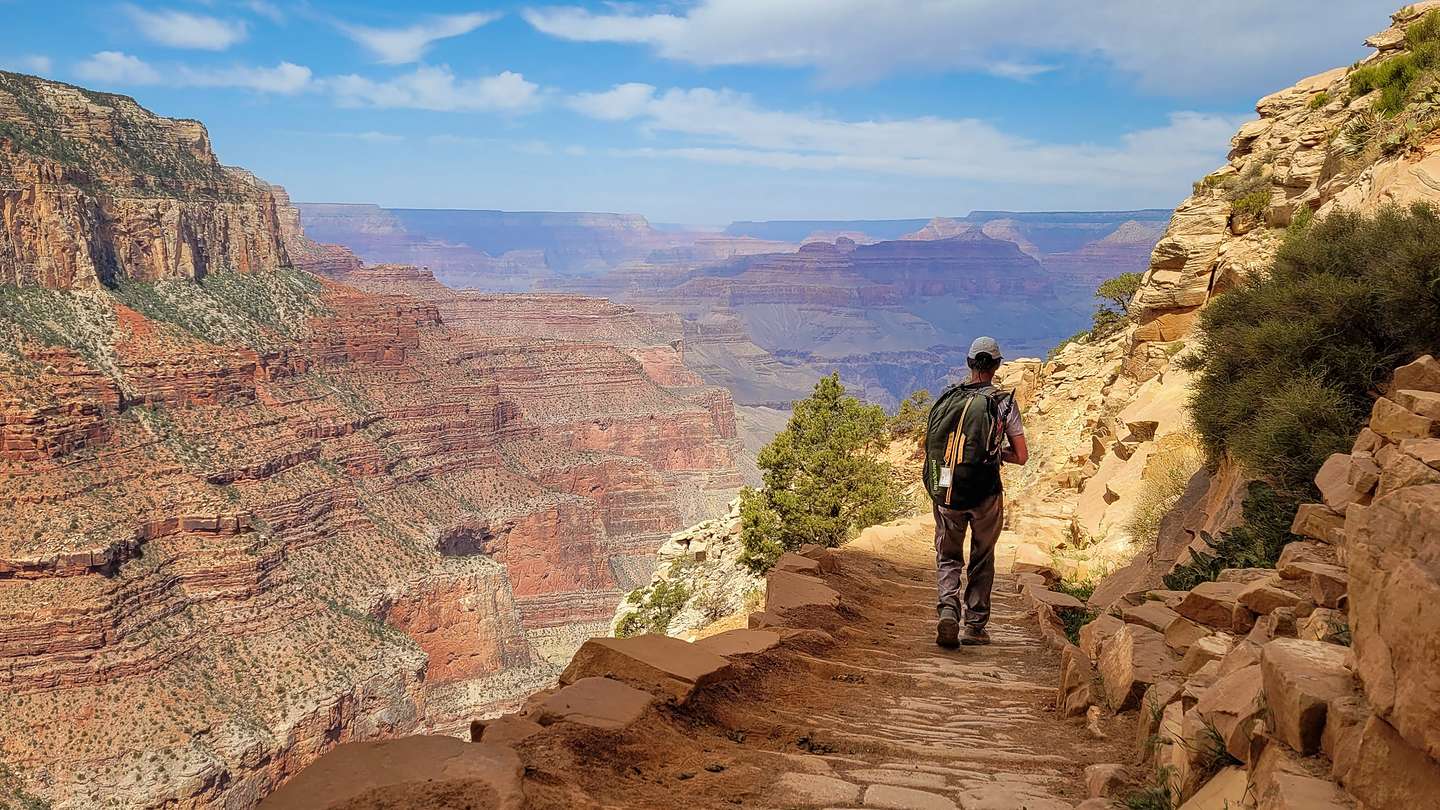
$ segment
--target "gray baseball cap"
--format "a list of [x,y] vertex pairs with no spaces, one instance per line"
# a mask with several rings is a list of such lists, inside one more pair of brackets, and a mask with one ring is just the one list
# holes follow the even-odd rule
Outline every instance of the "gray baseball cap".
[[969,350],[968,359],[973,360],[979,355],[983,353],[988,355],[993,359],[998,360],[1003,359],[1000,347],[996,340],[991,337],[983,336],[974,340],[971,345]]

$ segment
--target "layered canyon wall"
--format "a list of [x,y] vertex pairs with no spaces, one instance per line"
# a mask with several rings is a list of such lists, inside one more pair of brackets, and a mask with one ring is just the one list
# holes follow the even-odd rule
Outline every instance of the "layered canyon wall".
[[456,733],[551,681],[580,641],[607,626],[623,590],[649,579],[653,548],[672,532],[723,507],[739,485],[735,413],[727,392],[707,387],[685,366],[680,323],[586,297],[456,295],[415,267],[364,267],[351,253],[307,240],[283,192],[216,162],[201,124],[155,117],[126,98],[0,73],[0,150],[6,155],[0,259],[0,659],[0,767],[28,793],[63,807],[246,807],[338,742],[419,731]]

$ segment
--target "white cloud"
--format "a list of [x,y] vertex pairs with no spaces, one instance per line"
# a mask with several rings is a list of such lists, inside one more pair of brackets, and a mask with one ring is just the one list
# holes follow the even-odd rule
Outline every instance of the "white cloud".
[[79,63],[75,69],[76,75],[85,80],[108,85],[164,85],[180,87],[224,87],[248,89],[266,93],[294,94],[310,89],[313,77],[309,68],[284,61],[273,67],[240,66],[225,68],[197,68],[181,65],[159,69],[135,56],[115,51],[101,51]]
[[608,91],[593,93],[581,93],[571,97],[568,105],[587,116],[601,120],[617,121],[630,119],[642,114],[649,107],[656,89],[653,85],[638,83],[627,83],[618,85]]
[[377,131],[366,131],[350,133],[343,132],[327,133],[332,137],[378,144],[391,144],[404,142],[407,137],[402,135]]
[[539,87],[518,73],[506,71],[494,76],[484,76],[466,79],[457,78],[448,67],[420,66],[410,73],[387,80],[376,80],[352,74],[325,80],[325,84],[340,105],[358,107],[401,108],[449,111],[519,112],[534,107],[538,102]]
[[248,0],[243,5],[249,10],[258,16],[264,17],[277,24],[285,21],[286,17],[285,13],[277,6],[267,0]]
[[339,23],[340,29],[370,52],[382,64],[404,64],[419,61],[430,46],[436,41],[466,34],[499,18],[499,13],[476,12],[472,13],[433,17],[407,27],[390,29]]
[[160,10],[152,11],[128,4],[124,9],[143,37],[153,42],[176,48],[222,51],[244,40],[247,34],[247,25],[242,21],[223,20],[218,18],[174,10]]
[[50,74],[53,70],[53,61],[49,56],[30,54],[8,59],[0,59],[0,69],[6,69],[26,73],[43,75]]
[[710,163],[824,171],[847,170],[881,174],[949,178],[979,182],[1154,191],[1169,191],[1210,170],[1223,159],[1225,146],[1244,117],[1182,112],[1172,114],[1163,126],[1128,133],[1115,144],[1047,143],[1009,134],[980,119],[926,117],[892,120],[845,120],[821,114],[771,110],[757,106],[748,96],[726,90],[695,88],[643,93],[636,85],[621,85],[608,92],[570,98],[571,106],[603,120],[634,120],[644,133],[678,135],[690,141],[677,146],[616,150],[618,156],[682,159]]
[[1362,54],[1362,34],[1383,28],[1396,0],[1352,0],[1319,4],[1312,0],[1211,0],[1201,3],[1172,0],[1108,0],[1102,3],[1048,0],[700,0],[681,13],[642,13],[623,8],[600,14],[571,5],[526,10],[522,16],[539,31],[574,41],[648,44],[662,57],[700,65],[776,65],[816,68],[829,83],[859,83],[902,70],[969,71],[1023,79],[1046,71],[1053,56],[1098,57],[1133,77],[1143,88],[1172,95],[1277,86]]
[[115,85],[136,85],[161,83],[160,73],[139,58],[118,51],[100,51],[76,65],[75,74],[85,80],[99,83]]

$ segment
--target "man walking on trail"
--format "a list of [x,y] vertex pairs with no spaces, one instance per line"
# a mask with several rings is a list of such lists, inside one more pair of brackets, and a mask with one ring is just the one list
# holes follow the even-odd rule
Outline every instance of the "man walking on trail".
[[[1003,496],[1000,469],[1001,463],[1025,464],[1029,456],[1019,410],[1011,393],[997,390],[992,381],[1003,359],[998,343],[991,337],[979,337],[972,344],[966,360],[971,374],[965,382],[948,388],[935,402],[930,412],[926,431],[924,480],[933,503],[938,584],[938,645],[949,648],[990,643],[985,629],[990,613],[995,545],[1003,525]],[[967,526],[970,534],[970,560],[967,568],[963,549]]]

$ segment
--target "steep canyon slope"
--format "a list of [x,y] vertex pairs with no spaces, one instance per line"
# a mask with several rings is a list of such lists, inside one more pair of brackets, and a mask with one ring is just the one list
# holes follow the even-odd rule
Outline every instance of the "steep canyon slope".
[[[671,532],[724,506],[739,484],[734,408],[726,391],[705,386],[684,364],[680,323],[586,297],[455,295],[414,267],[366,267],[345,250],[306,240],[282,191],[216,161],[203,125],[153,116],[130,99],[0,72],[0,552],[0,782],[64,807],[246,807],[338,742],[425,730],[452,732],[549,682],[582,639],[606,626],[622,591],[649,578],[653,548]],[[291,265],[347,277],[342,284]]]

